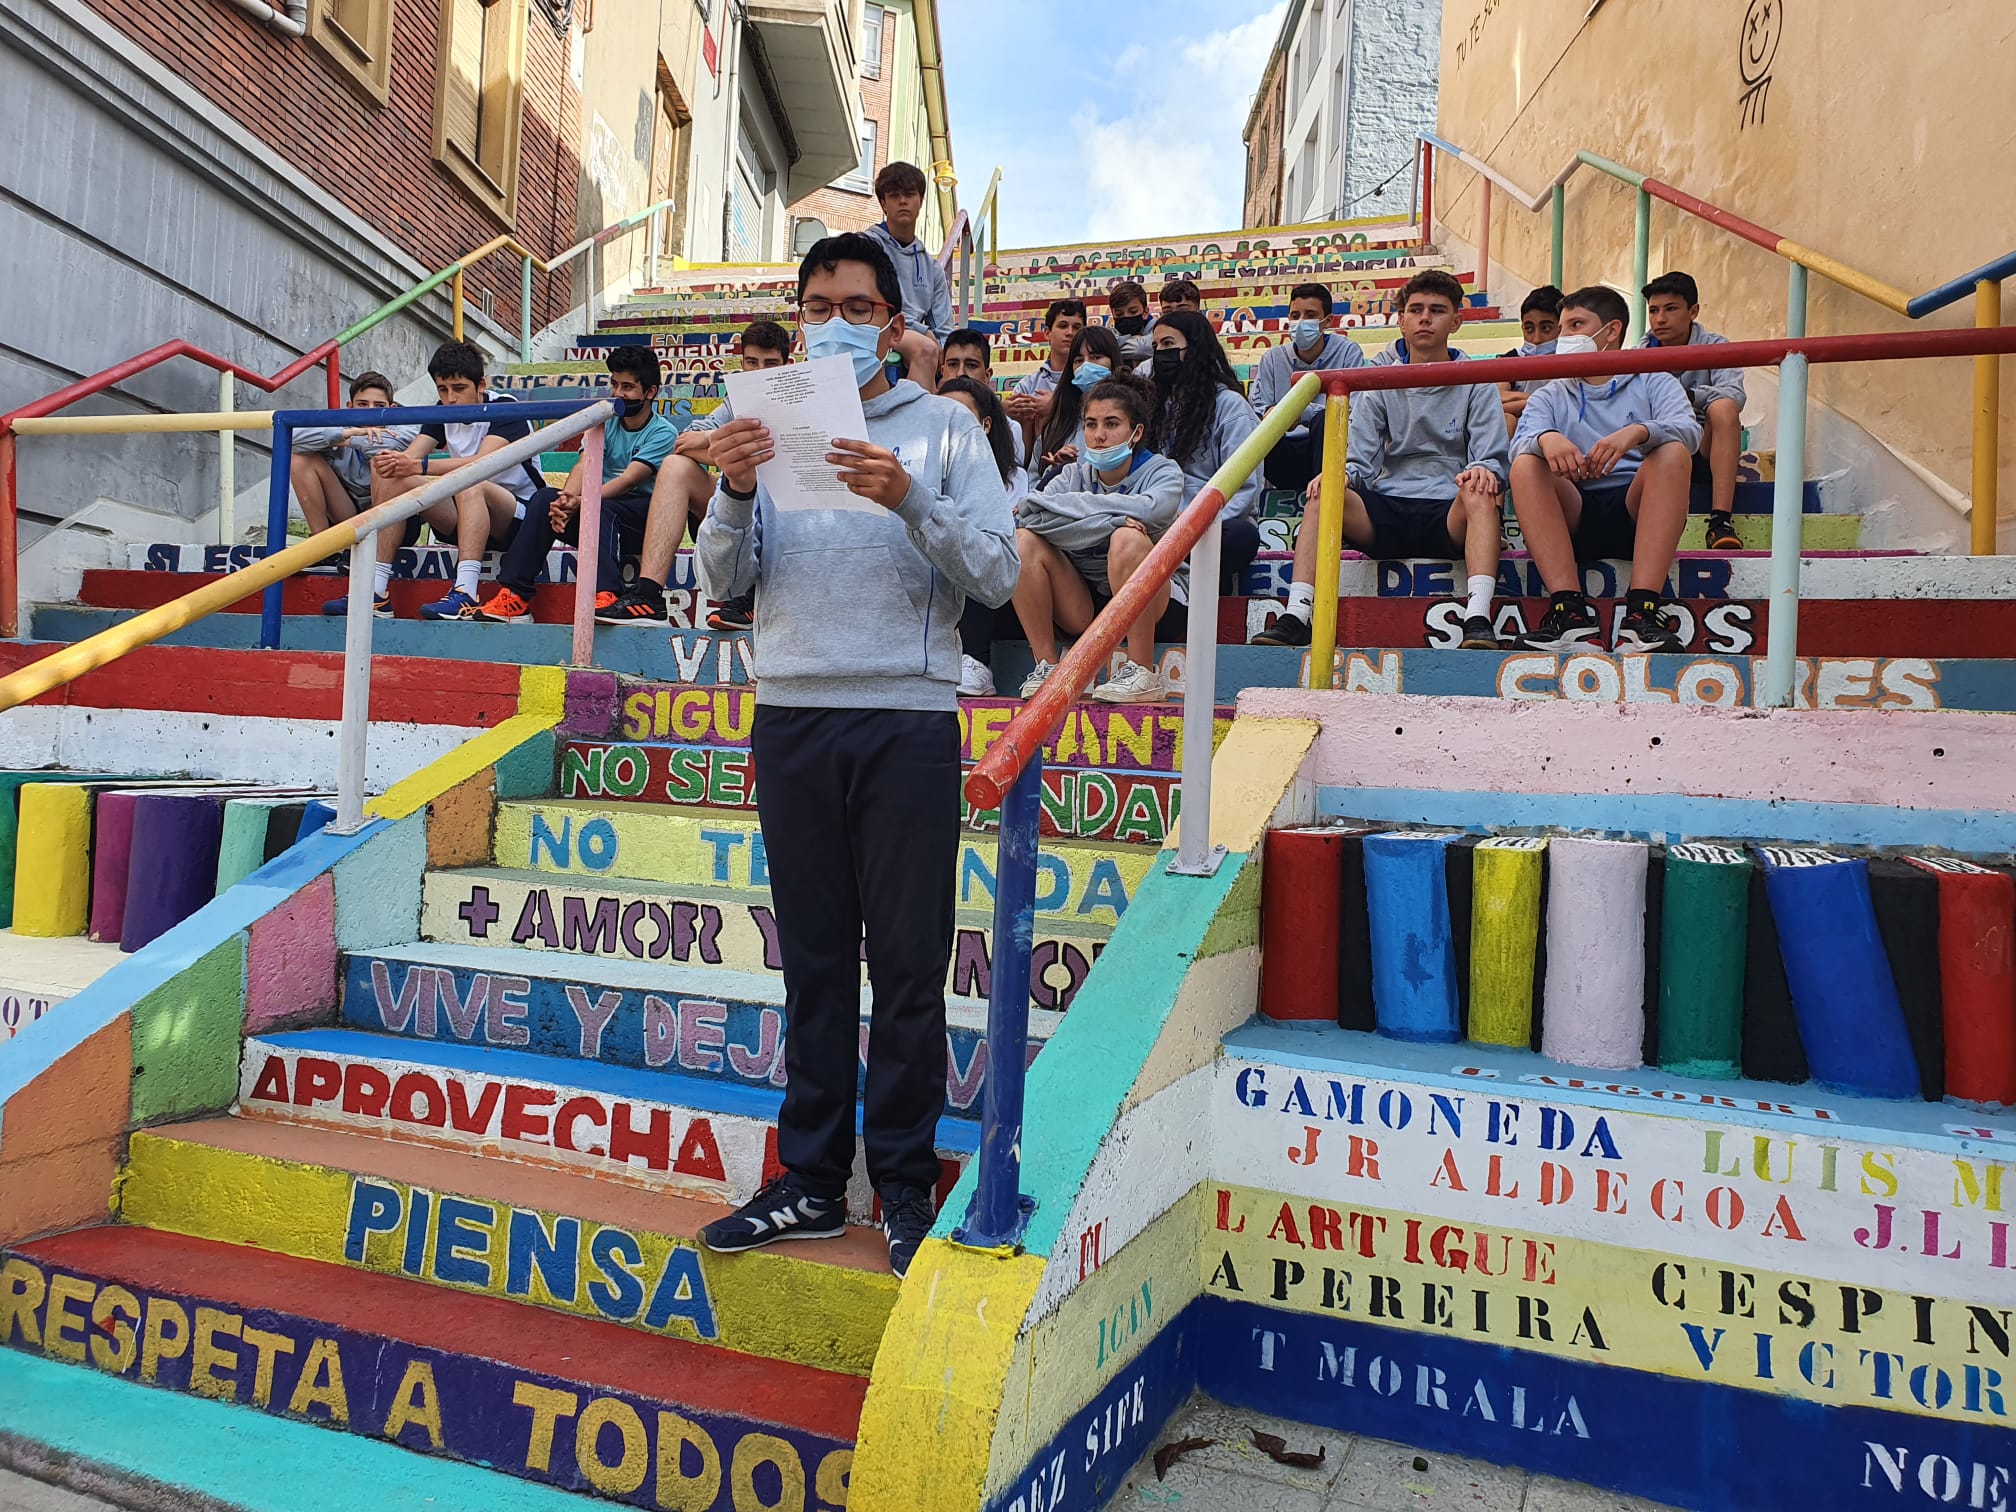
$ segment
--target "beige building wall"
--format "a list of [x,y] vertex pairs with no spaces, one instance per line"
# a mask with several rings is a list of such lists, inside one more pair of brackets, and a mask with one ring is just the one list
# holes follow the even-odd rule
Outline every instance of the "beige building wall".
[[[1597,0],[1453,0],[1445,0],[1441,62],[1440,134],[1536,192],[1580,149],[1591,150],[1738,214],[1915,295],[2016,249],[2016,9],[2005,0],[1945,0],[1937,5],[1886,0]],[[1813,395],[1965,494],[1971,487],[1971,362],[1954,361],[1814,369]],[[1685,269],[1701,283],[1706,325],[1738,339],[1785,332],[1787,265],[1773,254],[1654,201],[1649,270]],[[1567,203],[1566,282],[1630,284],[1635,192],[1586,168],[1571,183]],[[1808,327],[1814,335],[1971,325],[1972,300],[1914,323],[1814,276]],[[1526,284],[1546,283],[1549,272],[1549,216],[1510,207],[1494,200],[1493,260]],[[1439,159],[1438,214],[1458,237],[1475,243],[1479,199],[1475,174]],[[2016,516],[2016,373],[2003,363],[2000,514]]]

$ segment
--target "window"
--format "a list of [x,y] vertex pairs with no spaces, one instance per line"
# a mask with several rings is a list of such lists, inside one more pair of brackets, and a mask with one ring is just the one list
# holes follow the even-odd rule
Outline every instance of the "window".
[[349,84],[378,106],[386,103],[389,87],[393,0],[315,0],[309,16],[311,40]]
[[513,220],[522,112],[526,8],[522,0],[440,0],[441,11],[433,155],[476,198],[507,223]]
[[875,174],[878,133],[878,123],[870,118],[865,122],[860,141],[861,154],[858,166],[839,181],[839,186],[852,192],[871,193]]
[[885,12],[881,6],[870,4],[864,7],[862,30],[861,75],[864,79],[880,79],[882,70],[883,35]]

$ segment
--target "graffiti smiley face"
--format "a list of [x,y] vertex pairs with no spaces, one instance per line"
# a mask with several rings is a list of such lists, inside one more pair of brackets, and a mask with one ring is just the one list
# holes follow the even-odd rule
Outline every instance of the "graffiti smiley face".
[[1784,0],[1751,0],[1744,20],[1739,53],[1739,71],[1745,85],[1754,85],[1768,77],[1782,37],[1784,22],[1783,12]]

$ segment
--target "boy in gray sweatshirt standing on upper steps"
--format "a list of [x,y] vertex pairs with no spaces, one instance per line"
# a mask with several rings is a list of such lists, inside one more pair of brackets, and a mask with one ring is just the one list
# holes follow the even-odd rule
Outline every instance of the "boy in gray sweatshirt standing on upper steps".
[[799,269],[799,311],[808,358],[850,356],[864,406],[867,439],[836,439],[827,460],[849,491],[880,506],[871,511],[783,507],[758,486],[757,467],[774,455],[772,434],[755,419],[734,419],[713,432],[709,454],[722,479],[695,540],[698,576],[710,598],[756,591],[754,759],[762,773],[758,801],[786,991],[786,1087],[776,1146],[785,1174],[699,1236],[713,1250],[735,1253],[781,1239],[832,1238],[843,1232],[853,1167],[862,949],[873,989],[862,1136],[870,1181],[880,1197],[892,1271],[902,1276],[934,1221],[937,1122],[945,1107],[945,982],[953,936],[961,777],[956,689],[961,675],[960,617],[968,596],[995,607],[1007,601],[1019,576],[1012,515],[990,448],[972,414],[958,403],[888,377],[884,364],[905,333],[897,273],[878,241],[859,234],[818,241]]
[[885,219],[864,233],[881,245],[897,272],[905,321],[903,333],[892,349],[904,359],[908,378],[930,392],[935,392],[943,340],[955,329],[949,285],[936,251],[919,240],[918,228],[928,184],[922,171],[908,162],[890,162],[875,177],[875,191]]
[[[1424,557],[1466,561],[1463,648],[1497,649],[1491,614],[1501,542],[1500,512],[1509,466],[1502,407],[1494,384],[1486,383],[1429,388],[1362,391],[1351,407],[1342,534],[1345,543],[1380,558]],[[1448,344],[1462,322],[1462,288],[1449,274],[1431,269],[1418,274],[1403,288],[1399,302],[1401,336],[1392,362],[1410,364],[1466,360]],[[1288,607],[1272,626],[1253,638],[1255,644],[1306,647],[1310,641],[1322,493],[1320,476],[1311,483],[1297,540]]]
[[[1511,491],[1525,542],[1551,596],[1542,624],[1518,640],[1522,648],[1560,651],[1601,649],[1601,625],[1581,589],[1578,561],[1627,558],[1632,562],[1625,611],[1613,648],[1618,654],[1678,650],[1682,645],[1659,606],[1687,514],[1690,470],[1703,430],[1684,389],[1669,373],[1649,373],[1610,378],[1556,379],[1530,396],[1512,443]],[[1630,313],[1621,294],[1595,285],[1564,296],[1556,356],[1615,351],[1621,346]]]

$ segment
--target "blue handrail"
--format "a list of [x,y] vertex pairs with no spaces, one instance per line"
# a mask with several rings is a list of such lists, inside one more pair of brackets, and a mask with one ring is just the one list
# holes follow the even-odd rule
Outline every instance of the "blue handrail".
[[2016,251],[2013,251],[1973,271],[1914,298],[1908,302],[1906,311],[1910,318],[1918,319],[1973,295],[1981,282],[1998,283],[2005,279],[2016,276]]

